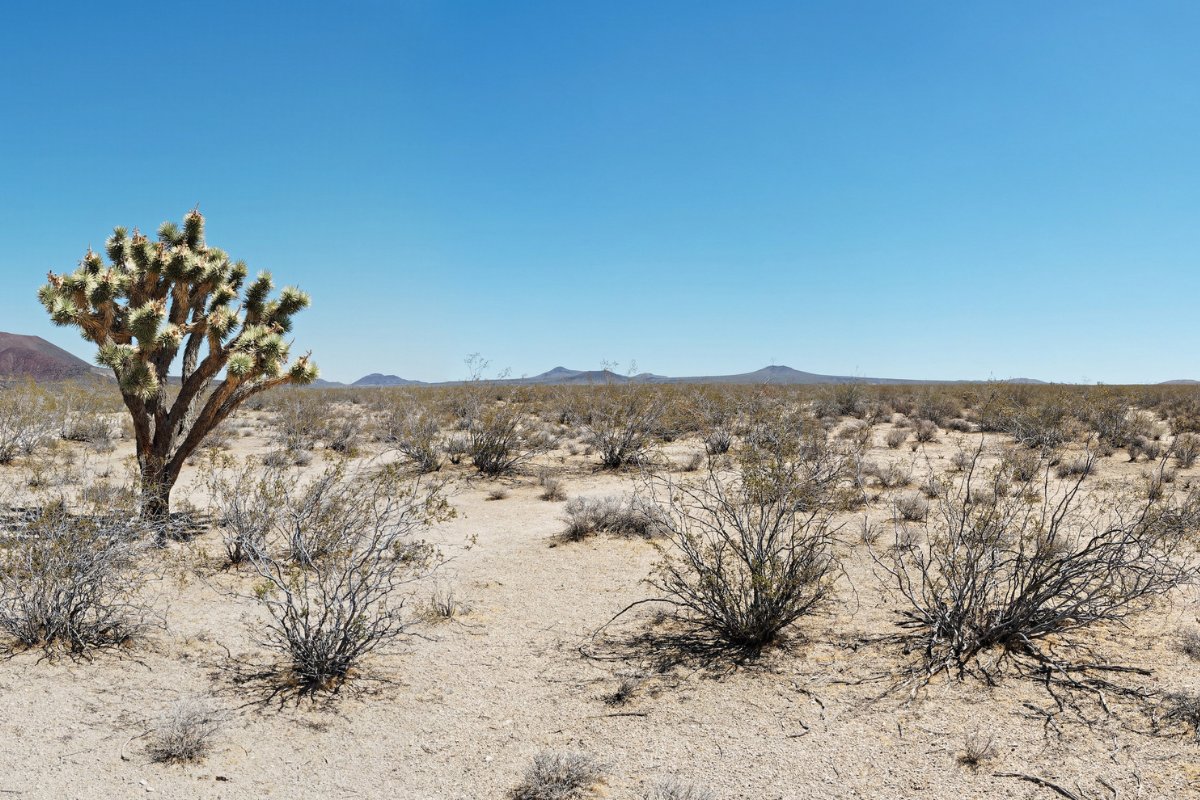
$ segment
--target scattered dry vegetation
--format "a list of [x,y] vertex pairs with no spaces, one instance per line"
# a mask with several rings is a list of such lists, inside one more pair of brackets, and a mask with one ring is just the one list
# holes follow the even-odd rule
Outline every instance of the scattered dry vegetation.
[[[934,680],[951,696],[960,681],[1029,711],[1059,743],[1069,714],[1084,736],[1120,731],[1185,744],[1200,725],[1200,702],[1184,671],[1200,658],[1200,631],[1181,608],[1197,575],[1196,536],[1200,523],[1200,391],[1194,387],[1076,387],[993,384],[930,387],[843,385],[828,387],[657,386],[631,381],[554,388],[475,380],[442,388],[279,390],[264,393],[212,434],[187,466],[194,509],[180,499],[168,520],[145,522],[118,396],[103,382],[46,387],[15,381],[0,388],[0,634],[11,657],[68,655],[98,662],[103,650],[153,659],[166,649],[147,622],[164,616],[168,627],[193,612],[174,597],[197,574],[211,590],[204,613],[248,621],[247,652],[211,657],[217,676],[246,676],[231,664],[267,669],[275,683],[323,696],[396,660],[401,645],[419,652],[444,636],[469,636],[486,651],[488,630],[506,624],[486,575],[461,584],[476,611],[431,575],[444,560],[439,532],[458,497],[509,501],[473,506],[475,516],[541,513],[548,521],[538,558],[579,560],[579,574],[601,574],[623,593],[618,604],[597,593],[574,641],[560,622],[555,654],[578,648],[589,660],[620,626],[632,631],[590,702],[609,717],[649,723],[662,697],[682,694],[671,665],[692,659],[682,640],[720,643],[703,656],[749,667],[738,680],[746,692],[774,675],[807,674],[786,691],[814,697],[834,680],[878,687],[862,707],[881,715],[897,712],[872,704],[898,690],[915,701]],[[537,755],[511,798],[586,798],[628,778],[579,751],[553,749]],[[235,723],[206,703],[186,701],[168,711],[147,735],[148,758],[167,763],[214,759],[212,744]],[[960,729],[939,747],[951,772],[980,780],[1008,756],[995,729]],[[646,778],[630,791],[655,800],[711,800],[718,795],[693,783]],[[1147,642],[1141,626],[1154,608],[1175,613],[1166,634]],[[508,761],[497,793],[518,781],[521,760]],[[549,568],[565,587],[578,578],[566,561]],[[221,692],[247,691],[240,678],[216,677]],[[804,648],[820,646],[825,660],[807,662]],[[633,562],[646,565],[637,575],[620,572]]]

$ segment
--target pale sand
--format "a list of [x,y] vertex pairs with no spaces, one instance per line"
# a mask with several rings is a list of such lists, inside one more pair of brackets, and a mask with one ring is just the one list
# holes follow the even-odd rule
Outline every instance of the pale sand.
[[[1039,685],[1010,677],[997,687],[940,679],[913,700],[876,675],[901,672],[906,662],[895,645],[871,640],[891,633],[896,599],[881,594],[863,545],[850,534],[839,604],[830,614],[801,621],[787,646],[739,667],[682,662],[655,674],[656,653],[628,646],[629,637],[653,624],[652,610],[630,612],[594,650],[617,660],[585,659],[578,650],[590,633],[625,606],[652,593],[644,582],[657,555],[649,542],[600,536],[581,543],[558,543],[563,503],[541,501],[531,474],[504,482],[512,491],[505,501],[486,501],[489,483],[457,467],[453,502],[460,516],[430,533],[453,557],[438,576],[474,609],[454,623],[420,623],[405,652],[371,658],[367,672],[383,681],[359,679],[325,704],[267,702],[231,681],[226,653],[264,660],[247,631],[260,612],[213,589],[240,579],[223,571],[185,585],[163,580],[153,590],[169,626],[122,656],[101,653],[93,662],[45,661],[34,651],[1,662],[0,789],[25,798],[163,796],[185,798],[503,798],[541,749],[584,749],[609,765],[608,798],[636,798],[660,776],[680,776],[712,790],[717,798],[930,798],[1053,797],[1051,790],[993,772],[1035,774],[1092,798],[1113,797],[1096,779],[1105,778],[1124,798],[1200,796],[1200,747],[1189,737],[1159,738],[1132,732],[1144,719],[1118,696],[1107,697],[1113,716],[1085,704],[1089,725],[1071,713],[1059,714],[1057,734],[1029,707],[1057,711],[1053,698]],[[1126,629],[1093,630],[1078,637],[1110,662],[1154,669],[1153,678],[1128,677],[1153,688],[1200,692],[1200,667],[1172,646],[1176,629],[1196,623],[1198,592],[1189,589]],[[141,733],[179,697],[211,696],[231,717],[211,756],[185,766],[153,763]],[[568,495],[629,492],[633,478],[590,471],[591,460],[558,452],[539,461],[565,470]],[[994,735],[995,757],[975,770],[957,763],[967,734]],[[616,707],[603,702],[622,674],[649,673],[631,704]],[[1139,474],[1147,465],[1126,465],[1121,454],[1102,461],[1100,481]],[[948,463],[949,435],[927,449],[935,465]],[[263,452],[262,440],[237,439],[234,453]],[[875,446],[872,459],[909,458],[911,453]],[[699,445],[686,441],[669,446],[677,456]],[[216,554],[218,538],[210,533],[199,544]],[[434,589],[428,582],[416,589],[418,604]],[[185,545],[172,544],[166,559],[186,554]],[[1200,476],[1195,469],[1180,472],[1180,485]],[[127,444],[107,459],[119,465]]]

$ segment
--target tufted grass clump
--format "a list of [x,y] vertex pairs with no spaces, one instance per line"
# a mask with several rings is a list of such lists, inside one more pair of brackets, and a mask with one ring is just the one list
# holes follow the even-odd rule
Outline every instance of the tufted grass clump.
[[224,715],[214,709],[207,703],[193,699],[180,701],[161,717],[151,732],[148,751],[155,762],[184,763],[197,761],[209,753],[224,724]]
[[510,800],[578,800],[595,795],[597,789],[606,779],[608,769],[590,754],[574,751],[545,751],[536,755],[519,784],[509,794]]

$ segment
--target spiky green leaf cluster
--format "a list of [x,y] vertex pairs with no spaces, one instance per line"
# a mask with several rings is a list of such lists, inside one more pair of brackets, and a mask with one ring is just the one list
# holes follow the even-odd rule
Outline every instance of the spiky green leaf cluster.
[[316,379],[317,369],[306,356],[289,364],[289,346],[282,336],[291,330],[293,316],[310,305],[309,295],[293,287],[285,287],[274,300],[270,296],[274,287],[270,273],[262,272],[247,286],[247,264],[204,242],[204,217],[194,209],[177,225],[168,221],[159,227],[156,240],[118,226],[105,243],[104,255],[89,249],[74,272],[50,276],[37,295],[55,324],[79,327],[84,338],[98,345],[97,363],[114,369],[124,393],[144,399],[157,395],[170,365],[182,347],[207,343],[206,372],[226,367],[228,378],[241,382],[261,380],[306,383]]

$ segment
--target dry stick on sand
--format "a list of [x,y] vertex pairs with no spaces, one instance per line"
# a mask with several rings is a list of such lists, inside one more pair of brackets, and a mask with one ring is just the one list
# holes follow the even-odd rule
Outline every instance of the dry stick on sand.
[[992,774],[997,777],[1010,777],[1034,783],[1038,785],[1046,787],[1071,800],[1080,800],[1079,796],[1072,792],[1054,783],[1042,778],[1021,773],[1007,773],[997,772]]

